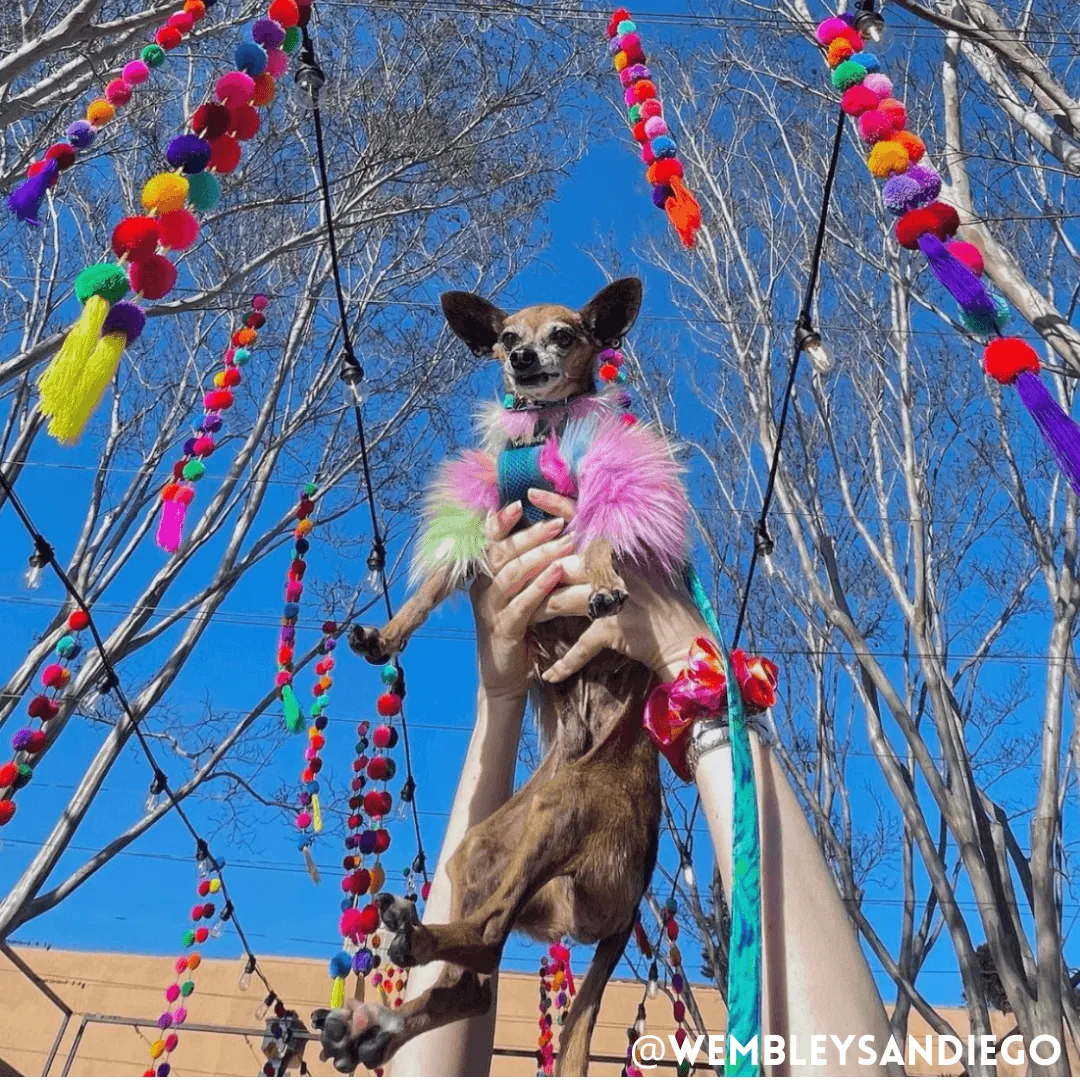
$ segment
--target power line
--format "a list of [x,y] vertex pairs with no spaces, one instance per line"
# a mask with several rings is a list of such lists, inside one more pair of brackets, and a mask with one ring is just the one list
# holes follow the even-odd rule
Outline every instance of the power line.
[[260,968],[239,919],[219,862],[212,854],[206,841],[200,834],[176,797],[148,742],[130,705],[90,607],[58,561],[53,548],[37,529],[4,472],[0,468],[0,486],[32,539],[36,552],[47,561],[74,603],[87,616],[87,627],[97,647],[100,663],[106,674],[99,688],[102,693],[113,692],[153,772],[153,784],[158,792],[167,796],[171,806],[196,843],[196,855],[200,861],[207,861],[217,875],[224,902],[222,917],[227,913],[247,954],[247,970],[257,975],[268,993],[280,1000]]

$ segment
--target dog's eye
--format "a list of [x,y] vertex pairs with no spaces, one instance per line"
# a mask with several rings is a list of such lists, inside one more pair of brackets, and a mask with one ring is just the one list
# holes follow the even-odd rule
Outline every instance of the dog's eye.
[[520,340],[520,336],[513,332],[507,331],[500,336],[500,341],[505,350],[511,350]]
[[557,346],[564,349],[569,347],[575,341],[575,336],[570,330],[563,328],[557,328],[552,335],[552,339]]

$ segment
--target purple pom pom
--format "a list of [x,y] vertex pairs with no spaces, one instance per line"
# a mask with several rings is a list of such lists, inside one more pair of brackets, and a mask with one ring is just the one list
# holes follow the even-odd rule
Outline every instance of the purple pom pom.
[[654,185],[652,192],[652,200],[655,206],[660,209],[664,209],[667,199],[673,197],[674,193],[671,188],[663,185]]
[[195,445],[195,438],[190,436],[183,444],[183,454],[187,457],[191,457],[194,455]]
[[96,130],[87,120],[78,120],[70,125],[66,130],[68,141],[78,150],[82,150],[91,146],[96,136]]
[[59,174],[60,168],[58,159],[49,159],[36,176],[28,178],[7,197],[7,207],[20,220],[32,226],[39,226],[38,214],[46,193],[54,180]]
[[145,326],[146,318],[144,312],[137,304],[127,301],[120,301],[112,305],[105,319],[102,329],[102,334],[117,332],[125,333],[129,345],[141,335]]
[[894,176],[885,183],[882,193],[884,204],[887,210],[898,217],[919,205],[919,201],[921,188],[917,181],[911,178],[909,174]]
[[360,851],[364,854],[373,854],[376,844],[376,833],[372,830],[364,830],[360,835],[358,839],[358,844]]
[[33,733],[31,729],[27,728],[22,728],[17,731],[11,740],[11,744],[14,750],[19,751],[27,749],[30,745]]
[[169,164],[175,168],[182,168],[185,173],[192,174],[203,172],[209,163],[212,152],[209,142],[194,134],[186,134],[173,138],[168,144],[166,155]]
[[210,433],[214,433],[220,430],[222,426],[222,421],[220,416],[212,414],[207,414],[203,419],[200,425],[202,431]]
[[299,793],[298,798],[299,803],[303,805],[308,805],[311,801],[311,794],[305,791]]
[[932,168],[925,165],[917,164],[910,167],[906,175],[918,185],[920,194],[919,205],[924,205],[934,201],[940,193],[942,184],[940,175]]
[[373,966],[373,957],[370,951],[366,948],[362,948],[357,951],[352,960],[352,968],[355,973],[365,975],[370,972]]
[[628,69],[630,73],[629,78],[631,83],[652,78],[651,70],[646,66],[642,64],[634,64]]
[[614,399],[618,407],[624,409],[629,409],[632,403],[632,398],[629,392],[620,389],[615,396]]
[[609,53],[613,56],[621,50],[621,37],[615,36],[609,42]]
[[256,20],[252,27],[252,37],[255,42],[267,49],[280,48],[285,39],[285,30],[274,19],[264,17]]

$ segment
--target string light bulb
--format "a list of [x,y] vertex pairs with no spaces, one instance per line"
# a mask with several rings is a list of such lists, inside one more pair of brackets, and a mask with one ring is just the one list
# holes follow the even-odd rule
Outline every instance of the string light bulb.
[[824,374],[832,369],[832,361],[824,345],[820,334],[812,325],[808,316],[804,314],[800,318],[796,328],[796,346],[799,351],[806,353],[815,369],[820,373]]
[[886,48],[890,37],[888,26],[880,12],[876,11],[875,0],[860,0],[854,16],[853,27],[863,38],[872,43],[876,50],[880,51]]
[[655,959],[650,965],[646,990],[647,995],[649,999],[655,999],[659,993],[658,974],[658,967]]
[[696,886],[696,880],[692,865],[688,859],[682,865],[681,869],[683,881],[688,889],[694,890]]
[[254,955],[248,954],[243,970],[238,980],[237,986],[240,991],[245,992],[250,988],[256,964]]
[[36,546],[29,556],[27,568],[24,575],[24,585],[29,590],[37,590],[41,585],[45,568],[48,564],[48,559]]

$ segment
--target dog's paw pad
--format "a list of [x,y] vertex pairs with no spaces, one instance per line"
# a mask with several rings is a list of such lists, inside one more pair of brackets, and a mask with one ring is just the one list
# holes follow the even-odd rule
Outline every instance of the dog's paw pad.
[[349,644],[352,650],[372,664],[383,665],[391,659],[391,655],[386,649],[379,630],[372,626],[355,625],[350,628],[349,639]]
[[329,1011],[324,1018],[321,1029],[320,1060],[332,1060],[335,1068],[341,1073],[351,1073],[361,1064],[369,1068],[381,1066],[392,1053],[391,1042],[403,1029],[401,1018],[382,1005],[367,1004],[354,1000],[347,1003],[345,1007]]
[[589,615],[591,619],[596,619],[615,615],[621,610],[628,596],[625,590],[618,588],[608,590],[598,590],[591,595],[589,603]]

